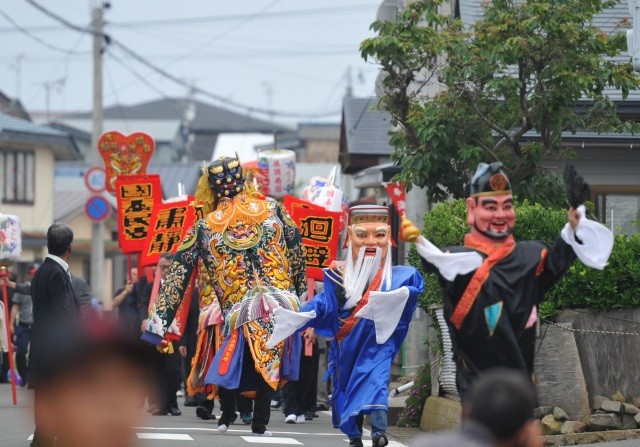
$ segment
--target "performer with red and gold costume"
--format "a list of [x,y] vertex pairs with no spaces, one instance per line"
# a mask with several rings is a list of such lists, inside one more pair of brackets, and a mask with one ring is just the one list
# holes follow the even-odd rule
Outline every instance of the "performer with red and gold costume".
[[205,217],[196,223],[177,252],[148,320],[148,330],[142,338],[158,345],[170,327],[193,272],[199,263],[204,280],[200,281],[201,296],[198,347],[188,382],[191,393],[213,386],[208,398],[214,398],[216,388],[220,400],[222,415],[218,421],[218,432],[225,432],[236,417],[235,396],[237,390],[255,397],[252,430],[254,434],[268,436],[271,394],[286,379],[297,380],[301,339],[296,336],[267,349],[266,343],[273,331],[272,313],[277,307],[297,312],[300,298],[306,291],[306,277],[299,231],[280,203],[247,190],[242,168],[237,158],[224,157],[209,165],[200,180],[196,197],[204,206]]

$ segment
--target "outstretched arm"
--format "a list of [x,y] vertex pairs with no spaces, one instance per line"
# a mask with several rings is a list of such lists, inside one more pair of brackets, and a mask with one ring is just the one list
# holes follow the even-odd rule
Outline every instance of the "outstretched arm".
[[144,340],[154,344],[159,344],[173,321],[179,306],[184,296],[194,270],[197,264],[198,255],[197,244],[199,236],[198,222],[194,227],[190,229],[182,244],[177,251],[155,302],[149,313],[146,324],[148,329],[143,336]]
[[563,229],[561,233],[562,239],[573,248],[576,256],[586,265],[590,267],[602,270],[607,265],[609,257],[613,248],[613,235],[609,229],[600,223],[590,220],[586,216],[586,210],[583,204],[576,209],[571,208],[568,213],[568,222]]

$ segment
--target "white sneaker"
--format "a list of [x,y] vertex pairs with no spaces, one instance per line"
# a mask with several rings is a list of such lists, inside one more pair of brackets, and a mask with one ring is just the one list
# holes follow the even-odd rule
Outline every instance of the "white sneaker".
[[218,425],[218,432],[221,433],[226,433],[228,429],[228,426],[224,424],[220,424],[222,425]]
[[295,414],[291,414],[287,416],[285,420],[285,423],[289,424],[293,424],[297,423],[297,417]]
[[296,423],[299,424],[303,423],[305,422],[305,418],[304,415],[300,415],[296,417]]
[[176,393],[176,397],[184,397],[184,393],[180,388]]
[[265,432],[261,434],[259,433],[253,433],[253,436],[268,437],[269,437],[273,436],[273,433],[271,431],[267,430],[265,430]]

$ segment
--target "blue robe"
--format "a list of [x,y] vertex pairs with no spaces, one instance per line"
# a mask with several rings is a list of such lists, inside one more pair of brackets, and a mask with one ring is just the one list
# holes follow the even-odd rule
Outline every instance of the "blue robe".
[[[335,337],[342,325],[341,320],[347,318],[354,309],[342,309],[345,302],[344,288],[335,281],[342,282],[342,278],[332,270],[324,270],[324,291],[316,296],[302,308],[300,312],[315,311],[317,315],[302,328],[312,327],[318,335],[332,339],[329,355],[329,370],[327,374],[332,377],[334,391],[332,397],[332,409],[333,425],[350,437],[358,437],[362,435],[356,425],[356,418],[361,412],[368,414],[373,410],[387,410],[391,364],[407,334],[409,325],[417,305],[417,298],[422,293],[424,286],[422,277],[414,267],[394,266],[390,291],[406,286],[410,293],[400,320],[392,336],[383,344],[377,344],[374,322],[368,319],[361,318],[350,333],[339,343]],[[383,286],[380,291],[388,291]]]

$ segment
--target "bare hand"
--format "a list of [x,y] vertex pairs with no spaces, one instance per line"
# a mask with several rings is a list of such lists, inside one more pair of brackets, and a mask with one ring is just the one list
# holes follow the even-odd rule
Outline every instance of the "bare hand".
[[306,341],[311,344],[315,343],[317,336],[314,331],[313,328],[308,328],[305,332],[303,336]]
[[186,357],[187,355],[187,347],[185,346],[180,346],[179,348],[179,352],[182,357]]
[[581,216],[580,212],[576,209],[572,208],[570,208],[568,212],[568,221],[573,231],[577,229]]
[[127,295],[132,292],[133,287],[133,283],[132,281],[128,281],[125,286],[124,291],[125,291]]

